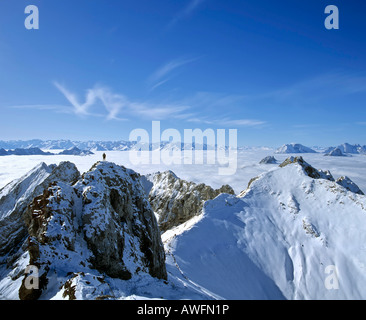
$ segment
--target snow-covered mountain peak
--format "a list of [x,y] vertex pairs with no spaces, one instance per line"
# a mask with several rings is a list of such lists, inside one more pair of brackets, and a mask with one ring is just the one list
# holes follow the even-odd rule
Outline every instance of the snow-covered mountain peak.
[[347,156],[347,154],[366,154],[366,146],[361,146],[360,144],[356,144],[352,145],[348,143],[344,143],[335,147],[330,147],[324,150],[324,151],[326,155],[335,156]]
[[325,179],[331,181],[335,181],[339,185],[354,193],[360,194],[361,195],[365,195],[356,184],[351,179],[346,176],[343,176],[335,180],[329,170],[323,171],[325,170],[320,170],[316,169],[308,163],[301,157],[294,157],[290,156],[292,157],[287,158],[284,162],[280,164],[281,169],[282,168],[290,164],[296,164],[301,167],[306,175],[314,179]]
[[[303,167],[304,163],[297,161],[260,175],[251,183],[249,189],[239,197],[223,194],[205,203],[202,216],[191,224],[179,226],[163,235],[166,248],[179,266],[182,273],[192,281],[223,298],[234,299],[362,299],[366,296],[366,279],[364,268],[366,261],[364,246],[366,239],[366,197],[352,192],[335,182],[327,179],[310,177]],[[332,279],[334,287],[329,285],[329,270],[337,270]]]
[[292,143],[290,144],[286,144],[282,146],[275,151],[276,154],[285,154],[290,153],[288,154],[295,153],[315,153],[317,152],[310,148],[297,143]]
[[[33,188],[26,200],[17,198],[14,189],[21,184],[30,189],[25,178],[8,190],[10,193],[2,196],[1,201],[8,201],[12,197],[16,205],[9,216],[0,220],[1,235],[11,235],[9,239],[1,237],[2,256],[0,263],[2,277],[0,281],[0,292],[4,286],[13,288],[13,292],[18,292],[20,299],[50,298],[61,295],[64,299],[74,297],[69,291],[69,285],[77,279],[84,282],[84,276],[98,278],[103,282],[106,277],[128,280],[139,274],[166,280],[165,255],[156,219],[143,189],[139,174],[131,170],[113,163],[103,161],[97,163],[87,172],[80,176],[74,164],[66,162],[52,168],[42,165],[32,170],[33,175],[45,171],[38,180],[39,184]],[[37,266],[39,273],[39,289],[26,288],[24,270],[27,265]],[[112,291],[109,286],[105,285],[109,295]],[[94,298],[101,294],[98,290]],[[11,281],[7,278],[20,280]]]
[[335,148],[326,153],[325,152],[325,156],[347,156],[344,154],[343,153],[340,148],[336,147],[338,148]]
[[331,181],[335,181],[329,170],[325,171],[316,169],[304,160],[302,156],[295,157],[291,156],[284,161],[279,165],[282,168],[290,164],[291,164],[295,163],[299,165],[309,177],[316,179],[326,179]]

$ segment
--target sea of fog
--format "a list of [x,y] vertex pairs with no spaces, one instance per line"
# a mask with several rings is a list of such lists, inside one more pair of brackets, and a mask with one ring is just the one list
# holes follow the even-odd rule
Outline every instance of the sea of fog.
[[[236,170],[235,174],[227,175],[219,175],[219,168],[226,167],[222,164],[222,159],[216,159],[214,164],[207,164],[207,160],[204,156],[204,164],[196,164],[194,158],[191,164],[183,164],[183,153],[178,157],[173,158],[176,164],[165,164],[162,158],[159,164],[152,164],[151,152],[147,152],[143,157],[147,164],[139,164],[132,159],[129,151],[106,151],[107,160],[134,170],[142,174],[153,173],[159,171],[171,170],[180,178],[197,183],[204,183],[216,188],[224,184],[228,184],[232,186],[236,193],[238,193],[246,188],[250,179],[257,176],[261,173],[274,169],[291,154],[274,154],[274,150],[267,150],[260,149],[256,150],[241,150],[237,151],[237,157]],[[58,164],[63,161],[70,161],[74,163],[81,173],[88,171],[95,162],[101,161],[103,152],[96,151],[94,155],[86,156],[55,155],[45,156],[4,156],[0,157],[0,189],[13,180],[19,178],[41,162],[48,164]],[[362,191],[366,192],[366,155],[355,155],[344,157],[333,157],[325,156],[321,153],[314,154],[301,154],[306,161],[317,169],[330,170],[336,180],[339,176],[348,176],[359,186]],[[269,155],[274,155],[279,164],[259,164],[259,161]],[[300,154],[295,154],[292,156],[297,156]]]

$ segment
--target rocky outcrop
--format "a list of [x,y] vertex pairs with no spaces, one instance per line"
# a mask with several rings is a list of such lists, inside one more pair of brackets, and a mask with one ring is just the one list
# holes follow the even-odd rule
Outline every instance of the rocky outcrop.
[[82,223],[86,241],[93,254],[92,262],[95,267],[113,277],[128,279],[133,274],[139,271],[144,271],[157,278],[166,278],[165,257],[157,222],[140,181],[140,175],[132,170],[106,162],[99,162],[90,169],[74,187],[81,193],[83,199],[82,218]]
[[277,162],[277,161],[274,156],[266,156],[266,157],[262,159],[259,163],[260,164],[276,164]]
[[165,172],[159,172],[145,177],[145,189],[149,196],[149,200],[154,211],[157,216],[160,229],[163,232],[181,224],[193,217],[200,214],[205,201],[213,199],[222,193],[226,193],[234,195],[234,190],[228,185],[224,185],[220,188],[215,190],[211,187],[204,184],[197,184],[180,179],[170,170]]
[[[63,163],[52,168],[42,164],[31,174],[20,182],[24,189],[27,185],[25,181],[32,182],[37,186],[27,192],[26,201],[17,200],[17,207],[23,209],[17,211],[18,223],[22,225],[22,236],[12,239],[13,250],[9,249],[2,254],[13,279],[23,279],[19,285],[19,298],[25,300],[37,299],[42,296],[53,296],[60,287],[65,297],[74,298],[73,285],[75,281],[88,283],[90,278],[101,284],[106,277],[128,280],[141,273],[160,279],[166,279],[165,255],[157,222],[140,180],[140,175],[132,170],[105,161],[96,163],[89,171],[80,176],[74,165],[70,163]],[[27,265],[35,266],[38,271],[39,284],[37,288],[27,286],[25,269]],[[1,200],[4,201],[10,197],[19,184],[15,184]],[[35,176],[43,176],[39,180],[35,183]],[[101,293],[109,285],[103,284]],[[21,197],[19,191],[16,196]]]
[[330,181],[334,181],[334,179],[332,175],[329,170],[325,171],[316,169],[309,164],[304,160],[302,156],[297,157],[293,157],[291,156],[284,161],[278,166],[280,167],[284,167],[290,164],[294,163],[298,163],[303,169],[306,174],[310,177],[314,179],[325,179]]
[[21,178],[10,183],[0,190],[0,256],[14,253],[18,248],[21,243],[21,240],[27,237],[27,228],[23,218],[28,206],[37,195],[42,194],[44,189],[48,187],[50,183],[55,181],[59,182],[73,183],[79,178],[80,174],[75,165],[69,162],[61,162],[58,166],[54,165],[48,165],[41,163],[34,168],[28,173]]
[[342,176],[336,180],[336,183],[342,186],[348,190],[352,192],[360,195],[364,195],[364,194],[361,190],[351,179],[346,176]]
[[280,164],[280,167],[284,167],[290,164],[294,163],[298,163],[302,168],[306,174],[310,177],[314,179],[324,179],[335,182],[339,185],[352,192],[357,194],[364,195],[364,194],[357,185],[351,179],[346,176],[343,176],[335,180],[329,170],[325,171],[316,169],[309,164],[301,157],[291,157],[287,158],[284,162]]

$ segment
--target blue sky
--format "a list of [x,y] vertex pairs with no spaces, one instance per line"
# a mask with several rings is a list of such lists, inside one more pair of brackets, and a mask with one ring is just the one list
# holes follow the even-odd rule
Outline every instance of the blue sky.
[[[312,0],[308,1],[282,0],[182,0],[178,1],[158,0],[58,0],[0,1],[0,140],[18,139],[127,140],[131,130],[138,128],[151,129],[151,121],[160,119],[162,129],[175,128],[183,133],[183,129],[237,129],[239,145],[263,145],[276,147],[285,143],[297,142],[310,146],[319,145],[324,146],[337,145],[344,142],[366,144],[366,3],[362,1]],[[340,30],[328,30],[324,27],[325,7],[331,4],[339,6]],[[37,5],[39,10],[39,30],[26,30],[24,8],[30,4]]]

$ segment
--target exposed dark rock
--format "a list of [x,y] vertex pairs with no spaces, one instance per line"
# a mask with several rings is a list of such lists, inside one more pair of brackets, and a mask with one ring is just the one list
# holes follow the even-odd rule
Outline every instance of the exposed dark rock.
[[[47,285],[53,277],[65,277],[65,274],[75,274],[93,269],[110,277],[125,280],[131,279],[133,275],[143,272],[160,279],[168,279],[165,264],[165,255],[157,222],[140,181],[140,175],[133,171],[109,162],[96,163],[96,164],[78,180],[71,183],[65,183],[61,181],[55,181],[46,187],[42,194],[34,198],[28,207],[24,216],[25,223],[27,227],[28,241],[26,248],[29,254],[29,264],[38,267],[41,281],[39,289],[27,289],[25,285],[26,274],[19,290],[19,298],[24,299],[38,299],[47,289]],[[73,290],[71,285],[72,277],[62,285],[65,293],[70,299],[74,299]]]
[[78,178],[80,174],[75,165],[69,162],[61,162],[58,166],[52,165],[48,166],[44,163],[39,164],[28,173],[21,178],[10,183],[0,190],[0,255],[14,254],[28,235],[27,227],[24,221],[24,215],[28,206],[34,198],[40,195],[53,181],[61,181],[69,183],[75,182]]
[[325,179],[330,181],[334,181],[334,179],[330,172],[316,169],[306,162],[302,157],[302,156],[297,157],[293,157],[291,156],[279,165],[279,167],[284,167],[290,164],[294,163],[298,163],[303,169],[306,174],[310,177],[314,179]]
[[[146,178],[144,183],[146,191],[149,191],[149,200],[154,211],[159,217],[158,221],[160,229],[163,232],[187,221],[191,218],[201,213],[202,207],[205,201],[213,199],[222,193],[234,194],[234,190],[228,185],[224,185],[220,188],[215,190],[211,187],[204,184],[197,184],[180,179],[171,171],[159,172]],[[149,185],[148,181],[152,182]]]
[[262,159],[259,163],[260,164],[276,164],[277,162],[277,161],[274,156],[266,156],[266,157]]
[[364,195],[363,191],[361,191],[359,187],[349,178],[346,176],[342,176],[336,180],[336,183],[344,187],[348,190],[352,192],[357,194]]

